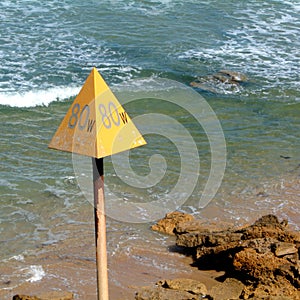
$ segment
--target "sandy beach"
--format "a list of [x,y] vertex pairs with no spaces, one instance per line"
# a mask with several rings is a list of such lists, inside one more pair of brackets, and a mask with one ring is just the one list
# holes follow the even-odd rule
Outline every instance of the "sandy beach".
[[[201,271],[196,268],[191,267],[192,259],[182,254],[166,249],[147,249],[142,245],[137,245],[130,250],[130,254],[126,253],[126,249],[113,256],[108,258],[109,272],[109,287],[110,299],[119,300],[129,300],[134,299],[135,292],[141,287],[151,285],[164,278],[189,278],[203,281],[209,288],[218,282],[213,278],[222,275],[222,272],[210,271]],[[81,257],[79,253],[86,252],[85,248],[89,246],[89,239],[83,243],[78,239],[66,241],[58,246],[47,247],[46,252],[31,256],[26,258],[26,264],[41,266],[45,273],[45,275],[42,279],[35,282],[26,282],[16,287],[13,286],[15,282],[1,282],[0,299],[6,300],[11,299],[15,294],[38,295],[46,291],[58,290],[65,291],[69,291],[74,293],[74,299],[96,299],[96,266],[95,259]],[[10,274],[23,264],[19,261],[13,260],[5,268],[1,267],[1,274]],[[90,257],[93,257],[94,247],[90,247]],[[170,249],[173,244],[174,238],[170,238]],[[145,265],[145,261],[150,262]],[[93,244],[92,238],[90,241]]]

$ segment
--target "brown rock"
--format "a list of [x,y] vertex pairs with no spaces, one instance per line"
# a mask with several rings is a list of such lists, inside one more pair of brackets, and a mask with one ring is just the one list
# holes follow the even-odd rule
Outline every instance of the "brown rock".
[[260,282],[255,285],[248,287],[248,289],[244,289],[244,292],[242,296],[245,299],[250,298],[252,300],[253,298],[258,300],[259,299],[287,299],[286,297],[291,300],[299,300],[300,295],[296,288],[291,285],[289,281],[283,278],[280,282],[277,281],[273,279],[271,279],[267,282],[263,282],[263,283]]
[[49,292],[41,294],[37,296],[16,295],[13,298],[13,300],[73,300],[73,294],[69,292],[53,291],[51,292]]
[[221,222],[216,223],[214,222],[210,222],[204,221],[197,219],[193,219],[192,221],[182,222],[177,225],[175,229],[175,233],[178,234],[190,233],[197,232],[204,232],[209,233],[218,232],[232,228],[232,224],[231,223]]
[[[256,221],[254,223],[252,226],[265,226],[280,227],[282,230],[282,224],[283,223],[279,222],[278,218],[274,215],[268,214],[270,215],[267,215],[263,216]],[[284,227],[286,227],[286,222],[284,222]]]
[[216,232],[207,232],[203,231],[205,232],[188,233],[177,235],[177,238],[176,243],[178,246],[191,247],[213,247],[234,242],[240,242],[242,235],[241,233],[236,233],[228,231]]
[[244,288],[244,286],[239,280],[232,278],[228,278],[222,283],[218,284],[212,288],[209,294],[212,298],[214,300],[220,300],[235,299],[239,299],[240,295],[241,295]]
[[274,270],[278,269],[280,265],[284,264],[285,261],[283,259],[275,257],[272,252],[262,253],[258,253],[253,249],[247,248],[235,254],[233,261],[233,265],[236,271],[240,271],[257,279],[261,279],[263,277],[269,277],[273,275]]
[[257,220],[254,224],[243,229],[239,230],[239,232],[243,233],[242,239],[244,240],[248,239],[267,238],[272,238],[284,242],[294,242],[300,238],[298,233],[291,232],[287,230],[287,226],[285,220],[280,223],[277,217],[273,215],[266,215]]
[[277,241],[276,239],[265,237],[266,238],[261,238],[249,239],[242,242],[244,248],[249,248],[253,249],[258,253],[262,253],[271,252],[273,248],[273,246]]
[[189,300],[198,300],[199,298],[198,296],[184,291],[173,290],[171,289],[167,289],[160,287],[156,287],[152,288],[146,287],[137,292],[135,298],[137,300]]
[[261,297],[257,296],[259,297],[254,296],[256,297],[251,297],[251,300],[290,300],[294,299],[288,296],[272,296],[268,295],[268,296]]
[[250,299],[252,300],[291,300],[294,298],[290,296],[271,296],[267,295],[269,296],[259,297],[254,297]]
[[176,226],[175,231],[176,234],[192,233],[193,232],[206,231],[206,227],[203,226],[203,222],[200,220],[192,219],[194,220],[183,222],[181,222]]
[[40,299],[34,296],[18,295],[16,295],[11,299],[16,300],[40,300]]
[[177,225],[181,223],[190,221],[194,219],[195,218],[191,215],[175,211],[175,212],[170,213],[166,214],[165,218],[159,220],[157,224],[153,225],[152,225],[151,229],[157,231],[169,234],[174,235],[174,230]]
[[279,257],[296,253],[298,252],[298,250],[294,244],[290,243],[286,243],[280,242],[282,243],[277,243],[275,246],[275,254],[278,258]]
[[207,294],[207,290],[206,286],[202,283],[196,280],[189,279],[183,278],[178,278],[180,279],[164,280],[160,281],[156,284],[159,286],[170,289],[184,291],[197,295],[201,295],[204,296]]

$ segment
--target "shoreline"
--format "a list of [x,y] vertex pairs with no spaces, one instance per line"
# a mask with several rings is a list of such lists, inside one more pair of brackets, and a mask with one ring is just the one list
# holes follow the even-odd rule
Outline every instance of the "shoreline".
[[[145,288],[151,289],[156,288],[155,283],[167,280],[174,280],[179,278],[190,279],[204,284],[209,292],[216,287],[222,282],[221,278],[226,278],[226,271],[213,269],[202,270],[197,266],[192,266],[195,262],[191,253],[186,249],[176,246],[176,237],[172,235],[168,241],[169,245],[164,252],[157,253],[156,249],[147,249],[138,247],[131,249],[131,257],[126,253],[119,253],[117,257],[109,258],[109,287],[110,299],[117,300],[128,300],[135,299],[135,294],[140,292]],[[77,245],[73,249],[71,254],[68,242],[66,245],[58,251],[51,245],[53,252],[48,251],[31,257],[27,262],[33,264],[40,265],[46,274],[42,279],[35,282],[25,282],[19,286],[9,290],[9,283],[6,290],[0,289],[0,299],[5,300],[12,299],[15,294],[33,295],[39,295],[46,292],[56,291],[71,292],[74,294],[74,299],[96,299],[96,277],[95,260],[77,256],[83,246]],[[228,223],[220,224],[213,223],[209,225],[211,232],[219,232],[228,227]],[[153,262],[153,265],[142,263],[145,259],[149,262]],[[191,223],[196,222],[201,223],[200,219],[186,222]],[[184,222],[178,227],[184,228]],[[300,238],[298,248],[300,252]],[[300,237],[300,231],[296,232]],[[205,226],[209,226],[204,221]],[[173,269],[168,268],[172,265]],[[160,235],[163,233],[156,233]]]
[[[0,282],[0,300],[10,300],[15,294],[19,293],[32,295],[41,293],[45,291],[57,290],[68,291],[74,293],[74,299],[94,299],[96,295],[96,272],[93,224],[81,225],[79,233],[77,225],[68,225],[65,229],[75,234],[56,244],[41,246],[24,254],[24,260],[9,259],[7,264],[0,266],[1,274],[13,276]],[[151,241],[146,242],[140,238],[135,240],[136,236],[132,236],[129,231],[128,238],[128,243],[118,245],[119,249],[113,249],[108,258],[110,295],[113,300],[124,299],[134,299],[135,292],[141,287],[152,285],[165,278],[170,279],[180,278],[199,279],[206,284],[208,289],[217,284],[216,278],[224,276],[224,272],[219,272],[212,270],[203,271],[191,266],[192,258],[175,251],[175,237],[169,237],[160,233],[151,232]],[[300,199],[300,181],[299,176],[287,177],[284,183],[280,182],[272,188],[255,190],[253,201],[263,201],[267,199],[277,201],[277,199],[286,199],[297,206]],[[30,279],[23,274],[31,266],[41,266],[45,274],[43,278],[34,282],[25,281]],[[206,208],[206,212],[211,216],[215,223],[220,226],[220,216],[217,220],[213,216],[220,213],[222,208],[211,206]],[[296,211],[292,218],[296,224],[292,229],[299,231],[300,222],[296,223],[299,218]],[[255,213],[251,217],[254,221],[258,215],[262,215],[266,212],[262,209],[261,214]],[[278,218],[283,219],[285,213],[280,211]],[[253,222],[239,222],[242,227]],[[113,246],[108,238],[109,248]],[[20,275],[23,283],[19,285]],[[228,222],[222,222],[226,227]],[[87,214],[83,218],[88,218]]]

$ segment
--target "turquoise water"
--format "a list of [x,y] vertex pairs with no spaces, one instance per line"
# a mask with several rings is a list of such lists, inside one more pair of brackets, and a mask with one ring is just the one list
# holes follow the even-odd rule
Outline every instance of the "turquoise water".
[[[0,260],[48,245],[57,245],[73,236],[72,226],[91,235],[93,222],[89,215],[92,208],[77,181],[78,177],[71,154],[50,150],[47,146],[66,112],[94,65],[116,93],[131,117],[147,114],[158,113],[168,116],[184,126],[195,141],[201,166],[195,188],[191,191],[181,190],[183,196],[190,195],[180,208],[206,219],[222,220],[240,223],[251,221],[263,213],[275,213],[287,219],[299,229],[299,192],[282,194],[288,181],[298,185],[300,160],[299,151],[300,142],[299,41],[299,1],[262,1],[252,3],[248,1],[222,1],[191,1],[174,0],[146,1],[116,0],[86,3],[82,1],[53,1],[42,3],[38,1],[1,1],[0,72],[1,152]],[[194,93],[204,98],[214,111],[222,127],[226,142],[226,171],[220,189],[206,208],[199,208],[197,204],[209,175],[211,159],[211,151],[206,134],[197,121],[185,107],[189,100],[185,98],[176,99],[179,106],[163,100],[154,82],[166,78],[186,87],[199,76],[206,78],[222,69],[227,69],[243,73],[249,78],[247,82],[237,86],[218,84],[217,94],[197,88]],[[117,176],[111,158],[105,159],[106,187],[125,201],[140,202],[153,201],[167,195],[179,179],[181,162],[177,146],[165,135],[145,134],[148,145],[132,151],[130,158],[132,168],[138,175],[145,176],[150,172],[149,159],[154,153],[165,157],[167,171],[159,182],[147,188],[135,188]],[[124,245],[133,247],[121,233],[134,231],[132,240],[155,244],[156,237],[149,233],[149,224],[131,224],[116,220],[108,219],[110,254]],[[140,91],[146,96],[125,104],[125,89],[129,87]],[[186,161],[193,166],[196,158],[192,156]],[[165,124],[157,123],[153,130],[164,128]],[[82,158],[84,166],[89,166],[90,159]],[[271,197],[257,196],[262,190]],[[79,177],[87,175],[89,171],[83,171]],[[151,97],[147,98],[146,90],[151,91]],[[148,129],[140,125],[141,133]],[[278,190],[279,183],[284,187]]]

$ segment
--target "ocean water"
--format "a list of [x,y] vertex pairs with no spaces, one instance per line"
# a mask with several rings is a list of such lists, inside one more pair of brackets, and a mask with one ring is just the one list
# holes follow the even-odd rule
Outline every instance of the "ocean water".
[[[299,1],[223,1],[221,6],[218,1],[149,0],[145,1],[126,0],[80,1],[32,1],[3,0],[0,4],[1,13],[0,58],[1,168],[0,187],[1,192],[0,211],[0,299],[9,299],[15,289],[27,282],[38,282],[43,286],[45,280],[54,280],[54,274],[62,272],[56,259],[63,259],[80,270],[94,269],[93,214],[90,173],[91,159],[48,149],[49,142],[92,68],[96,67],[147,140],[148,145],[113,158],[105,158],[105,181],[107,193],[108,217],[107,223],[110,281],[120,288],[125,288],[126,283],[117,267],[123,258],[130,259],[146,268],[155,265],[157,273],[167,270],[171,272],[176,267],[139,254],[151,248],[154,253],[164,253],[171,242],[167,237],[150,232],[149,225],[165,211],[178,209],[207,220],[232,222],[239,225],[252,221],[263,214],[272,213],[288,220],[293,228],[299,229],[300,223],[300,150],[300,97],[299,86],[300,78]],[[248,80],[241,84],[233,85],[209,81],[212,75],[223,69],[244,73]],[[217,171],[211,186],[212,198],[203,205],[198,205],[210,176],[213,163]],[[74,279],[77,275],[70,272],[72,280],[64,277],[65,287],[71,286],[77,297],[86,282]],[[198,76],[214,85],[216,93],[201,89],[195,89],[189,86]],[[153,216],[151,206],[146,206],[151,202],[156,203]],[[216,156],[212,156],[214,144],[218,149]],[[77,262],[86,261],[85,267]],[[113,202],[116,197],[122,202]],[[86,278],[93,285],[95,281]],[[137,210],[129,210],[133,205]],[[222,170],[226,166],[223,178]]]

